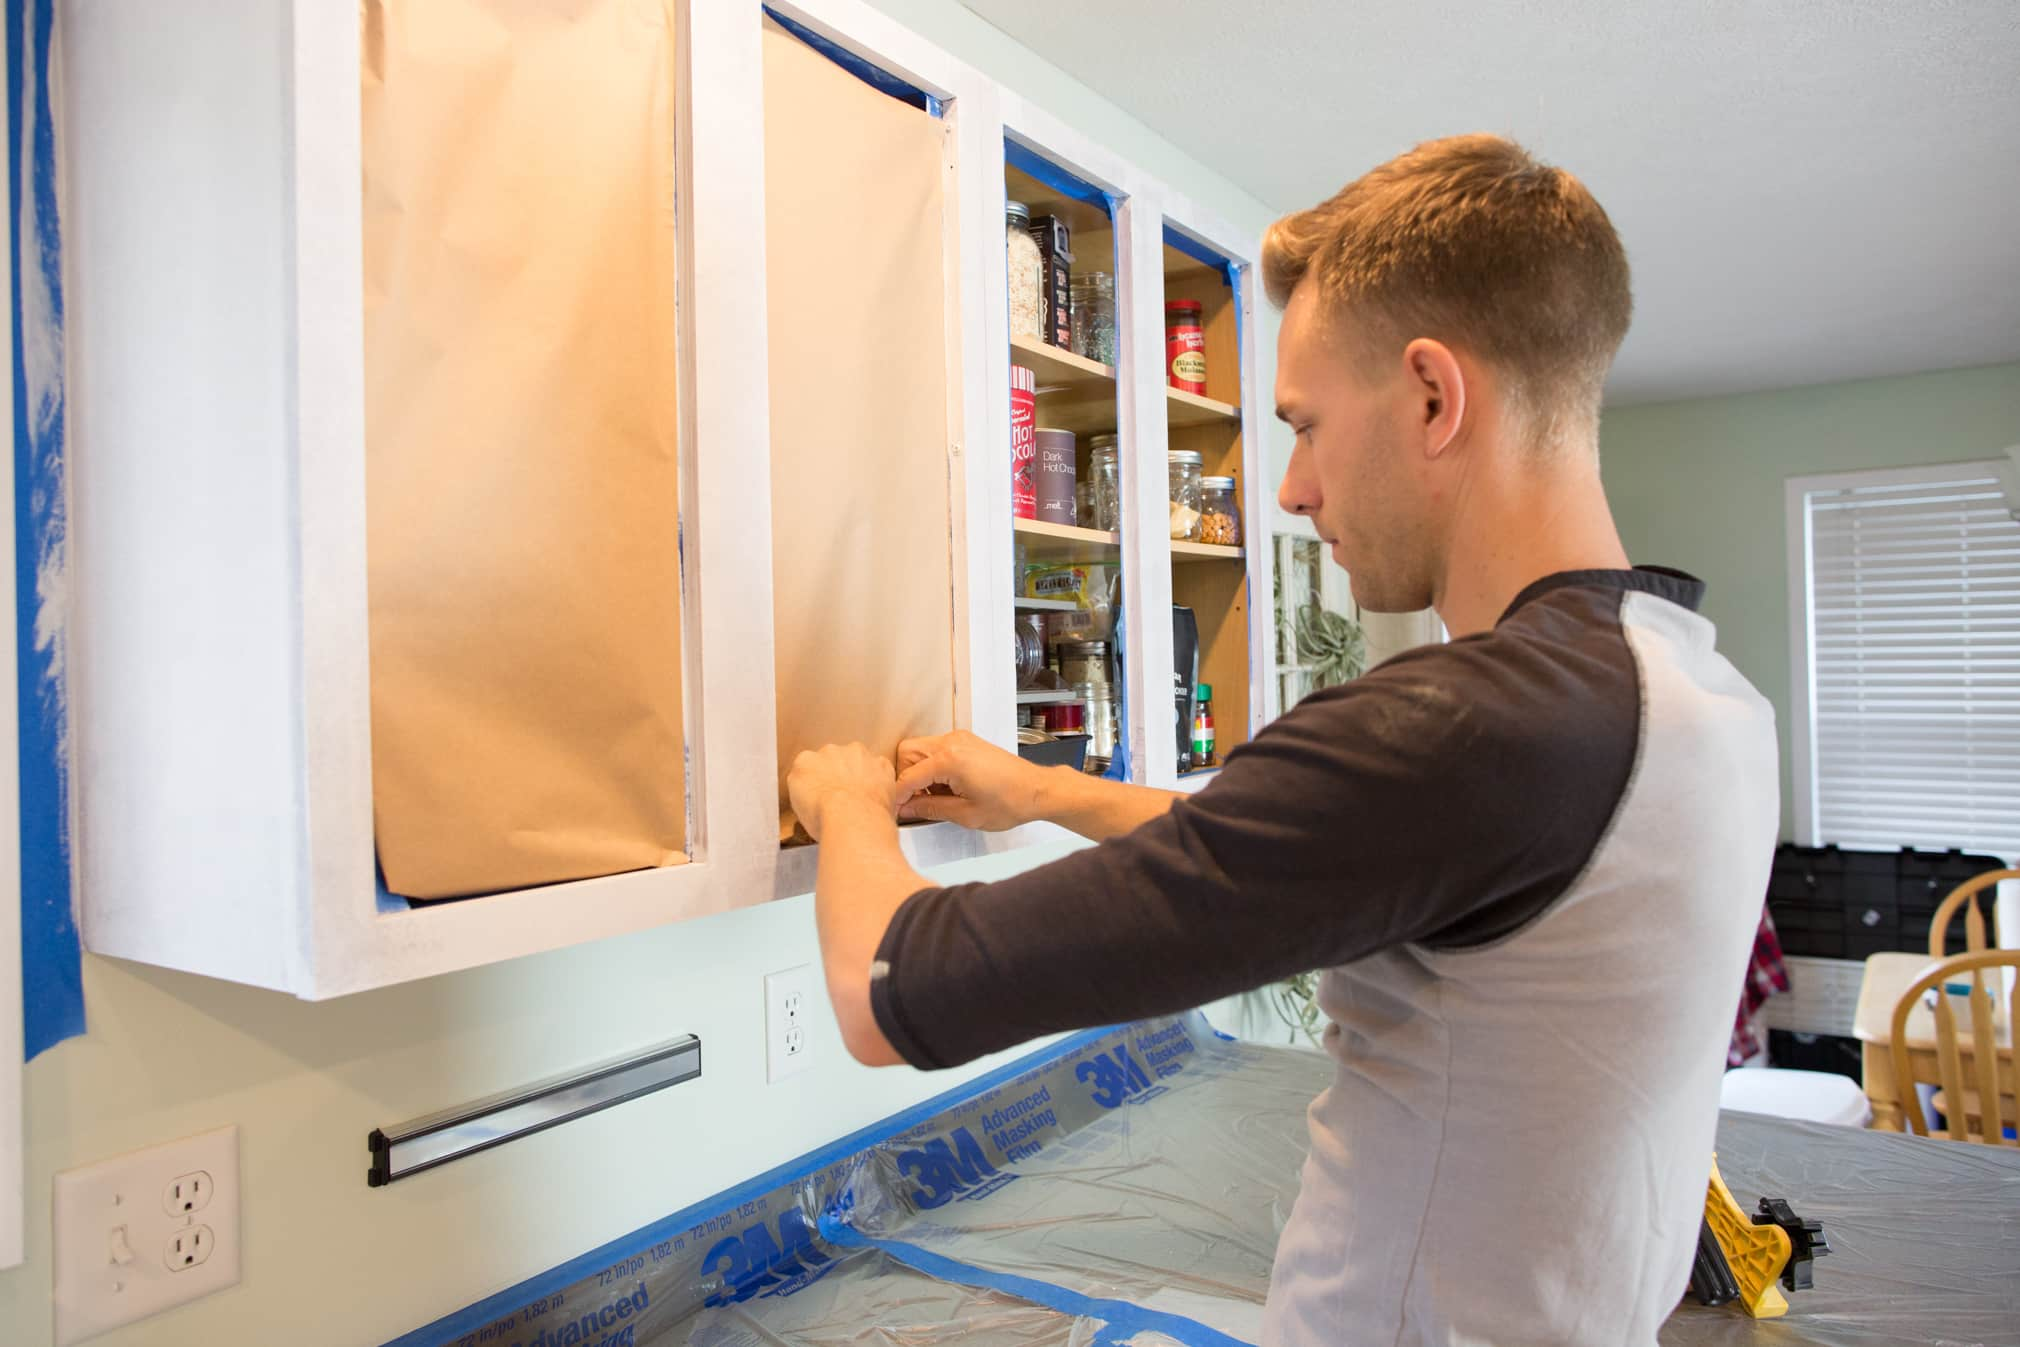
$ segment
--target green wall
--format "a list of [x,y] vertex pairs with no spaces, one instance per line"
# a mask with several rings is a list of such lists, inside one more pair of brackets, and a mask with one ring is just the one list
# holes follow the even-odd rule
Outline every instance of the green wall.
[[1636,562],[1675,565],[1707,580],[1706,614],[1718,625],[1720,648],[1775,705],[1782,747],[1783,833],[1793,826],[1788,723],[1791,700],[1784,482],[1791,477],[1847,470],[1963,461],[1991,457],[2020,441],[2020,364],[2016,364],[1607,410],[1602,430],[1603,474],[1627,549]]

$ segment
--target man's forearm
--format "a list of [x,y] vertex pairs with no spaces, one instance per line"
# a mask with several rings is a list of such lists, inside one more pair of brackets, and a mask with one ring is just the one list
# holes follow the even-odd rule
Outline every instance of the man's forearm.
[[1137,827],[1168,812],[1181,794],[1093,777],[1068,767],[1047,768],[1036,791],[1035,817],[1065,828],[1091,840],[1100,841],[1134,831]]
[[897,828],[887,809],[870,800],[838,796],[823,809],[816,891],[816,917],[826,979],[845,1043],[857,1059],[871,1065],[896,1064],[901,1060],[876,1024],[869,997],[870,967],[892,918],[910,895],[928,886],[927,881],[913,870],[899,849]]

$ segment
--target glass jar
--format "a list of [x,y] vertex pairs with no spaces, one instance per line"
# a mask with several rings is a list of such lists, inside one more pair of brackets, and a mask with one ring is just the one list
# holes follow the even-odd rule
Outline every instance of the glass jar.
[[1243,542],[1236,491],[1236,479],[1231,476],[1208,476],[1201,479],[1202,511],[1197,539],[1203,543],[1238,546]]
[[1099,527],[1097,523],[1096,490],[1095,484],[1090,475],[1090,479],[1076,483],[1076,497],[1075,520],[1076,526],[1088,529],[1095,529]]
[[1030,214],[1024,203],[1011,201],[1006,204],[1010,330],[1013,338],[1022,337],[1037,341],[1042,339],[1043,315],[1044,263],[1039,245],[1029,232]]
[[1071,352],[1111,367],[1117,363],[1116,311],[1114,276],[1104,272],[1090,272],[1072,276],[1069,286],[1071,341]]
[[1199,534],[1203,503],[1202,472],[1202,457],[1199,452],[1188,450],[1168,450],[1170,537],[1174,540],[1197,541]]
[[1042,614],[1021,612],[1016,615],[1014,652],[1016,688],[1027,689],[1035,685],[1039,674],[1045,667],[1045,644],[1043,636]]
[[1119,479],[1119,453],[1117,436],[1113,434],[1099,434],[1090,437],[1090,476],[1093,489],[1094,521],[1089,527],[1110,532],[1119,531],[1121,512],[1121,491]]
[[1110,647],[1106,641],[1060,642],[1061,677],[1069,686],[1093,685],[1105,688],[1110,684],[1108,657]]

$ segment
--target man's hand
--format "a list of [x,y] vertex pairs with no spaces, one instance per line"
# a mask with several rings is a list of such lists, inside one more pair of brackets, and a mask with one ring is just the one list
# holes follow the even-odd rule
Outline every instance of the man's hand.
[[796,758],[787,780],[789,800],[800,823],[817,842],[822,837],[825,812],[830,803],[840,797],[859,798],[871,802],[888,817],[892,814],[895,772],[890,761],[859,744],[828,746],[816,751],[802,751]]
[[[899,802],[899,819],[949,821],[978,830],[1003,831],[1040,818],[1040,797],[1049,771],[963,730],[944,735],[910,740],[900,743],[895,797]],[[952,793],[924,794],[933,787],[943,787]]]

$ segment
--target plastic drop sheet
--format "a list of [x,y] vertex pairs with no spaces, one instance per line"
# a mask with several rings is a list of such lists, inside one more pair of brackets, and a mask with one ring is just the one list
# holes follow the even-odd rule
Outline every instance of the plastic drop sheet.
[[[1329,1059],[1307,1051],[1234,1043],[1193,1015],[1082,1035],[885,1125],[851,1137],[400,1340],[396,1347],[498,1343],[530,1347],[928,1347],[956,1343],[1021,1347],[1230,1347],[1258,1342],[1274,1246],[1296,1193],[1305,1147],[1304,1109],[1334,1077]],[[1773,1194],[1823,1222],[1835,1253],[1817,1263],[1815,1291],[1794,1293],[1787,1318],[1755,1322],[1736,1309],[1681,1305],[1660,1334],[1664,1347],[1764,1343],[1849,1347],[2020,1343],[2020,1153],[1726,1114],[1719,1129],[1721,1171],[1742,1203]]]

